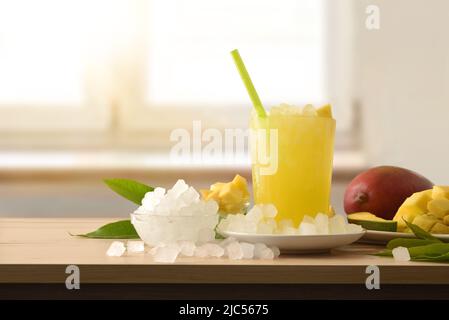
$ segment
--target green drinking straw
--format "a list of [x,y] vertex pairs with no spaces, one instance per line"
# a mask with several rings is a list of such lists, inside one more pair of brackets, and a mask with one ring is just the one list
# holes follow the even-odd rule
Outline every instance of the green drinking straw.
[[242,80],[246,88],[252,102],[259,117],[266,118],[266,112],[258,95],[249,75],[247,70],[241,57],[237,49],[234,49],[231,53]]

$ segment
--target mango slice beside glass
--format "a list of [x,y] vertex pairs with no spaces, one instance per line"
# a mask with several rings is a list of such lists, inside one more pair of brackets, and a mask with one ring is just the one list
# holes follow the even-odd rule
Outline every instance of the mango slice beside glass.
[[237,174],[232,181],[226,183],[218,182],[210,186],[210,190],[200,190],[201,195],[204,200],[213,200],[217,202],[219,206],[219,212],[223,214],[231,214],[244,213],[249,205],[250,194],[248,190],[247,182],[245,178]]

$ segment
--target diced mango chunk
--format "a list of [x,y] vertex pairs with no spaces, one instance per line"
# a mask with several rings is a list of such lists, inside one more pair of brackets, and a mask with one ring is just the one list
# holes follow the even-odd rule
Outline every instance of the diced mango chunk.
[[414,219],[418,216],[423,215],[426,211],[417,206],[404,206],[404,203],[399,209],[394,218],[393,217],[393,221],[397,221],[398,225],[397,224],[398,231],[404,231],[407,226],[405,222],[405,221],[409,222],[413,222]]
[[332,205],[329,205],[328,216],[331,217],[335,216],[336,213],[335,210]]
[[435,224],[439,222],[439,221],[436,217],[429,215],[420,215],[415,218],[414,218],[412,222],[416,225],[420,227],[424,230],[429,232]]
[[415,193],[409,197],[404,201],[403,205],[408,206],[415,206],[419,208],[423,211],[426,211],[427,207],[427,203],[432,199],[432,189],[428,189],[430,190],[426,190],[419,192]]
[[443,198],[438,198],[432,200],[428,202],[427,207],[429,213],[437,217],[438,218],[442,218],[447,215],[449,214],[449,199]]
[[246,207],[249,201],[250,196],[247,185],[246,179],[238,175],[236,175],[232,181],[226,183],[218,182],[210,186],[210,190],[201,190],[201,193],[204,200],[214,200],[218,203],[220,212],[223,213],[241,213]]
[[316,112],[318,116],[323,117],[332,118],[332,109],[330,104],[327,104],[317,109]]
[[433,199],[437,199],[444,198],[449,199],[449,186],[434,186],[432,190],[432,197]]
[[446,225],[440,222],[437,222],[432,228],[430,231],[431,233],[440,234],[449,234],[449,226]]

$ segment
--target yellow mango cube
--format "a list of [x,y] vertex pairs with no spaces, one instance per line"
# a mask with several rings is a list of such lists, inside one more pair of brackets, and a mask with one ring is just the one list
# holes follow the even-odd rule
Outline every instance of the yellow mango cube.
[[449,215],[448,215],[443,218],[443,222],[444,224],[449,226]]
[[449,199],[443,198],[438,198],[428,202],[427,207],[427,208],[430,213],[438,218],[442,218],[448,214],[449,214]]
[[434,186],[432,190],[432,198],[434,199],[438,199],[442,198],[449,199],[449,186]]
[[397,227],[398,231],[403,232],[407,226],[404,220],[408,222],[413,222],[414,219],[418,216],[422,215],[426,213],[426,211],[422,209],[417,206],[406,206],[402,205],[399,209],[394,218],[393,217],[393,221],[397,221]]
[[403,206],[415,206],[419,208],[423,211],[427,211],[427,203],[432,199],[432,195],[433,189],[428,189],[430,190],[426,190],[419,192],[415,193],[409,197],[404,201]]
[[436,222],[438,223],[434,224],[430,231],[434,234],[449,234],[449,226],[446,225],[440,222]]
[[331,105],[329,104],[327,104],[321,107],[316,110],[317,115],[321,117],[332,118],[332,112]]
[[249,193],[246,179],[239,175],[236,175],[232,181],[231,183],[234,187],[242,192],[243,197],[248,197],[249,200]]
[[424,230],[429,232],[435,224],[439,222],[439,221],[436,217],[429,215],[420,215],[416,217],[415,217],[412,223],[420,227]]

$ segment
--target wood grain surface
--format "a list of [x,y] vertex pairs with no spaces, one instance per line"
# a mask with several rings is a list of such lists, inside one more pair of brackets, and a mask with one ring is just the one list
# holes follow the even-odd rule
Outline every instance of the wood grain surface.
[[234,261],[223,259],[180,258],[173,264],[163,264],[154,262],[149,254],[135,254],[118,257],[107,257],[105,253],[112,240],[86,239],[69,235],[91,231],[115,219],[93,218],[57,218],[39,219],[1,218],[0,223],[0,284],[15,283],[64,283],[67,276],[65,272],[67,265],[79,265],[82,283],[101,284],[364,284],[367,277],[366,270],[367,265],[377,265],[380,269],[381,284],[424,284],[431,285],[440,284],[449,285],[449,266],[444,264],[417,262],[396,262],[392,259],[368,255],[382,248],[370,245],[356,244],[338,249],[326,254],[304,255],[286,255],[274,260],[242,260]]

